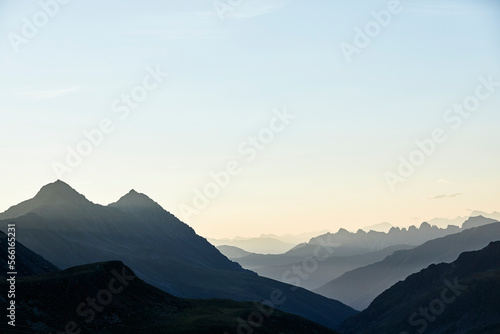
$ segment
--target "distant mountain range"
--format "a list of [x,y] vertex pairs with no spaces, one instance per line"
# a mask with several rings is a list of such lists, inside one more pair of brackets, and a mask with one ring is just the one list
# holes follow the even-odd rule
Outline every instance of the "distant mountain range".
[[252,253],[246,251],[240,248],[233,246],[221,245],[223,246],[217,246],[217,249],[224,255],[230,259],[236,259],[252,254]]
[[208,238],[207,240],[212,244],[216,246],[230,246],[239,248],[244,250],[250,253],[267,254],[280,254],[285,252],[293,248],[297,244],[289,243],[285,242],[275,238],[269,237],[260,237],[258,238],[248,238],[226,239],[218,239]]
[[[269,255],[255,254],[246,254],[244,249],[221,249],[223,253],[231,259],[238,262],[242,267],[252,270],[263,276],[289,283],[293,283],[297,274],[287,274],[291,269],[304,266],[302,264],[312,258],[318,262],[318,268],[302,275],[308,279],[300,279],[301,286],[310,289],[315,289],[351,270],[381,261],[387,256],[398,250],[410,249],[427,241],[444,236],[460,232],[466,229],[496,222],[495,220],[481,217],[470,217],[461,228],[457,226],[448,226],[445,230],[423,222],[419,228],[413,227],[406,229],[391,227],[388,233],[372,231],[366,232],[362,230],[353,233],[341,228],[337,233],[329,233],[313,238],[307,243],[300,244],[284,254]],[[318,260],[318,254],[327,258]]]
[[42,188],[35,197],[19,204],[0,214],[0,228],[5,230],[8,223],[16,223],[18,241],[62,269],[85,264],[117,260],[124,262],[142,279],[160,289],[178,297],[195,298],[218,298],[245,301],[265,300],[277,290],[286,295],[286,302],[281,305],[281,310],[302,316],[319,324],[335,329],[345,319],[357,312],[341,303],[303,289],[297,289],[290,285],[259,276],[255,273],[244,269],[238,264],[229,260],[205,239],[197,235],[192,228],[183,223],[148,197],[132,190],[115,203],[105,206],[94,204],[60,180]]
[[444,228],[445,228],[449,225],[454,225],[459,226],[471,217],[481,216],[499,221],[500,221],[500,212],[495,212],[489,213],[482,211],[476,210],[472,211],[470,215],[466,216],[457,217],[452,219],[444,218],[435,218],[428,220],[429,224]]
[[328,297],[337,299],[359,310],[364,310],[381,293],[399,281],[414,273],[419,271],[431,264],[453,261],[463,252],[481,249],[493,241],[500,240],[500,222],[468,229],[460,233],[450,235],[429,241],[413,249],[398,251],[379,262],[350,271],[314,291]]
[[[16,327],[11,327],[4,321],[0,322],[0,333],[97,333],[122,334],[153,333],[178,334],[249,333],[256,331],[269,334],[280,333],[300,334],[305,333],[334,334],[338,333],[303,318],[279,311],[266,304],[211,299],[207,300],[185,299],[175,297],[152,286],[139,279],[132,270],[119,261],[113,261],[80,266],[39,276],[20,278],[16,281]],[[7,283],[3,279],[0,283],[0,308],[7,310]]]
[[381,223],[364,227],[364,228],[361,229],[366,232],[372,231],[389,233],[390,229],[394,227],[392,224],[385,222],[383,223]]
[[500,334],[500,242],[493,242],[483,249],[478,251],[462,253],[457,260],[450,264],[434,264],[423,270],[408,277],[403,281],[397,283],[377,297],[367,309],[347,320],[342,326],[342,332],[346,334],[377,334],[418,333],[436,334],[451,333],[478,334]]
[[[351,270],[371,264],[382,260],[393,253],[398,250],[410,249],[414,246],[404,245],[391,246],[374,252],[354,255],[340,256],[332,256],[318,263],[317,270],[306,272],[307,277],[300,280],[300,286],[310,290],[315,289],[325,284]],[[300,276],[297,274],[293,274],[293,268],[303,268],[308,259],[289,264],[266,266],[251,269],[262,276],[285,282],[292,283],[294,279]],[[236,258],[234,260],[238,261],[240,259]]]

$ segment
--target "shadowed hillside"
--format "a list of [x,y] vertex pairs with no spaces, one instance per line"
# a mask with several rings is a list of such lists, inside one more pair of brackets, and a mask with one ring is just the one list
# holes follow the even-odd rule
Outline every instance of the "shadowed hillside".
[[[336,332],[299,317],[285,313],[257,303],[237,302],[226,300],[198,300],[177,298],[158,289],[137,278],[133,272],[121,262],[113,261],[76,267],[60,272],[25,278],[19,278],[17,282],[17,319],[15,328],[9,326],[3,321],[0,326],[0,333],[60,333],[64,331],[73,332],[107,334],[166,333],[170,334],[211,333],[237,333],[240,326],[243,333],[247,333],[249,328],[260,333],[316,333],[335,334]],[[0,282],[0,308],[7,309],[6,299],[7,283]]]
[[341,326],[344,334],[377,334],[418,333],[439,334],[449,333],[478,334],[493,334],[500,333],[500,310],[499,306],[500,294],[500,242],[493,242],[485,248],[479,251],[462,253],[457,260],[450,264],[444,264],[432,265],[421,271],[396,284],[384,292],[375,299],[368,309],[349,319]]

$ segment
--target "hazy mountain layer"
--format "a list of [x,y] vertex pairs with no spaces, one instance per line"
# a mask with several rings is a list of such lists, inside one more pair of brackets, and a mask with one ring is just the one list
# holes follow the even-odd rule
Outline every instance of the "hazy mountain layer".
[[[322,260],[314,260],[314,258],[308,258],[296,263],[283,265],[258,267],[251,269],[260,275],[266,277],[292,284],[297,284],[294,282],[299,282],[300,286],[310,290],[315,289],[325,284],[351,270],[381,261],[398,250],[410,249],[414,246],[404,245],[396,245],[377,251],[369,253],[347,256],[332,256]],[[232,258],[235,262],[239,260],[238,258]],[[328,253],[323,250],[324,255]]]
[[315,290],[316,292],[341,301],[359,310],[363,310],[381,293],[399,281],[414,273],[419,271],[431,264],[454,261],[462,252],[481,249],[493,241],[500,240],[500,222],[466,230],[462,232],[426,242],[422,245],[412,249],[398,251],[379,262],[360,268],[351,271]]
[[368,309],[349,319],[341,326],[344,334],[377,334],[412,333],[442,334],[446,333],[483,334],[493,334],[500,333],[500,314],[499,310],[500,290],[500,242],[495,242],[480,251],[462,253],[456,261],[450,264],[431,265],[426,269],[412,275],[385,291],[375,299]]

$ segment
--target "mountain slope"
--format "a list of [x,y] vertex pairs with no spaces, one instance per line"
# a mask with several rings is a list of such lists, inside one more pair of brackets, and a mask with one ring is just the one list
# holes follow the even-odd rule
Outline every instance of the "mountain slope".
[[373,300],[379,294],[400,280],[404,279],[409,275],[418,271],[434,263],[454,261],[462,252],[481,249],[493,241],[500,240],[500,223],[491,224],[466,230],[462,232],[426,242],[422,245],[410,250],[398,251],[379,262],[360,268],[351,271],[315,290],[316,292],[328,297],[339,300],[359,310],[365,309]]
[[243,257],[252,254],[240,248],[233,246],[222,245],[216,247],[221,253],[230,259],[234,260],[235,259]]
[[[287,300],[281,310],[300,315],[331,328],[336,328],[345,318],[357,312],[338,302],[302,289],[297,289],[285,284],[261,277],[229,260],[205,239],[197,235],[192,228],[180,221],[145,195],[132,191],[116,202],[106,207],[92,203],[65,184],[59,181],[44,187],[33,199],[6,211],[8,215],[25,213],[20,217],[0,221],[0,227],[4,229],[8,223],[15,222],[18,230],[18,240],[59,267],[64,268],[90,263],[117,260],[127,263],[140,278],[160,289],[179,297],[194,298],[222,298],[240,301],[266,300],[276,289],[286,292]],[[26,213],[22,210],[33,210]]]
[[[58,271],[59,269],[39,255],[33,252],[20,243],[16,241],[15,250],[15,269],[18,277],[28,276],[32,276],[45,273]],[[10,272],[8,264],[8,255],[9,257],[8,249],[9,247],[8,238],[6,234],[0,231],[0,271],[1,269],[0,278],[8,272]]]
[[[378,262],[382,260],[393,253],[398,250],[410,249],[414,246],[404,245],[398,245],[385,248],[381,250],[369,253],[347,256],[332,256],[325,259],[317,260],[317,269],[313,271],[306,271],[310,257],[299,262],[283,265],[257,267],[251,269],[259,274],[259,275],[292,284],[296,281],[300,281],[300,286],[310,290],[317,288],[351,270],[374,263]],[[294,268],[303,268],[304,273],[300,274],[294,273]],[[238,262],[240,258],[230,258]],[[301,280],[299,275],[301,275],[305,278]]]
[[[226,300],[198,300],[177,298],[149,285],[135,276],[133,272],[121,262],[113,261],[76,267],[60,272],[17,280],[16,310],[17,316],[15,329],[3,321],[0,325],[0,333],[45,333],[58,331],[92,333],[106,334],[117,333],[167,333],[171,334],[206,333],[234,333],[255,330],[261,333],[327,333],[335,334],[336,332],[299,317],[270,308],[270,301],[264,306],[258,303],[238,302]],[[7,309],[6,298],[7,284],[0,281],[0,308]]]
[[[345,334],[383,334],[424,332],[430,334],[453,333],[500,333],[500,315],[498,303],[500,299],[500,242],[493,242],[480,251],[462,253],[456,261],[450,264],[431,265],[426,269],[410,276],[403,281],[396,284],[384,292],[375,299],[368,309],[349,319],[342,325],[342,329]],[[419,313],[423,307],[428,309],[428,318]]]

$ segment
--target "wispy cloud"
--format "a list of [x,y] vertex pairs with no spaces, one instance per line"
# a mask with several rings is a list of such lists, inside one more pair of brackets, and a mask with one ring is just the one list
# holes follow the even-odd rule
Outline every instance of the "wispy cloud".
[[460,193],[456,193],[452,194],[448,194],[438,195],[433,197],[429,197],[426,199],[430,200],[433,200],[449,198],[453,198],[463,195]]

